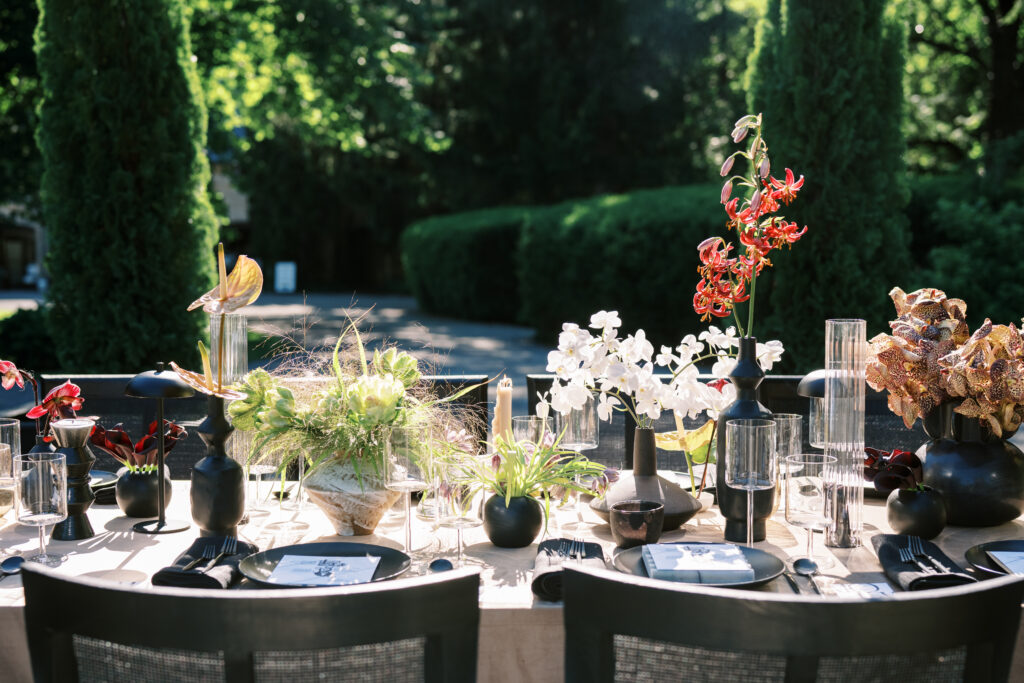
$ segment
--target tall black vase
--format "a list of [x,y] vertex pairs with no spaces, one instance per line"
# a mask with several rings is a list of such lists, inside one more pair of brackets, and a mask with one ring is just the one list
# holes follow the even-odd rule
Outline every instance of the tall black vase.
[[[746,520],[747,500],[747,491],[726,485],[725,454],[726,450],[725,425],[731,419],[772,419],[772,412],[758,402],[758,388],[764,377],[764,372],[757,361],[756,352],[756,338],[745,337],[740,339],[737,363],[729,376],[737,391],[737,399],[720,413],[718,420],[716,460],[716,494],[721,513],[726,519],[725,540],[744,544],[747,538]],[[774,505],[775,487],[767,490],[754,491],[753,530],[753,541],[763,541],[766,537],[766,520],[771,515]]]
[[245,503],[243,468],[226,454],[224,447],[234,429],[225,417],[224,399],[211,395],[208,399],[208,415],[196,430],[207,447],[207,455],[193,466],[191,477],[191,507],[193,519],[199,528],[201,536],[237,536],[237,526],[244,514]]
[[82,540],[93,537],[95,532],[86,513],[95,500],[94,494],[89,486],[90,471],[96,460],[87,442],[94,423],[91,419],[58,420],[52,424],[51,429],[58,443],[57,452],[64,454],[67,467],[67,518],[53,526],[51,539],[65,541]]

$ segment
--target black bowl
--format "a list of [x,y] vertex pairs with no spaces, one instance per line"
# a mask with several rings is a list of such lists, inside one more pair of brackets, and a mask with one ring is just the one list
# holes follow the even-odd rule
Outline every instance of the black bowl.
[[618,547],[623,548],[628,548],[640,545],[656,543],[662,532],[664,520],[664,505],[655,501],[632,500],[619,502],[612,505],[609,511],[609,522],[611,533]]

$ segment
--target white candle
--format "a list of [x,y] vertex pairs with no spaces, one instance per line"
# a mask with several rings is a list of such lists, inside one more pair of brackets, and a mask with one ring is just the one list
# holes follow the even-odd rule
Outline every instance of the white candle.
[[492,425],[493,436],[496,441],[499,436],[509,442],[512,438],[511,424],[512,404],[511,406],[513,384],[511,379],[504,377],[500,381],[497,388],[497,396],[494,411],[495,415]]

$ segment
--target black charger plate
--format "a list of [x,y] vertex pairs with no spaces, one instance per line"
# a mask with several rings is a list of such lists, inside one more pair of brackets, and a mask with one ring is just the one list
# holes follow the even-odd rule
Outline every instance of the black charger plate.
[[277,587],[310,587],[305,584],[285,584],[268,581],[269,577],[281,559],[287,555],[338,557],[360,557],[368,555],[381,557],[372,579],[373,582],[387,580],[398,576],[410,568],[411,560],[405,553],[389,547],[362,543],[328,542],[320,543],[300,544],[275,548],[248,556],[239,564],[239,569],[243,576],[262,585]]
[[[780,576],[784,570],[785,566],[782,560],[763,550],[737,545],[754,571],[754,579],[723,583],[693,584],[695,585],[725,587],[752,587],[762,585]],[[614,556],[613,565],[621,572],[643,577],[648,576],[641,554],[643,546],[638,546],[621,551]],[[690,542],[689,545],[708,545],[702,542]]]

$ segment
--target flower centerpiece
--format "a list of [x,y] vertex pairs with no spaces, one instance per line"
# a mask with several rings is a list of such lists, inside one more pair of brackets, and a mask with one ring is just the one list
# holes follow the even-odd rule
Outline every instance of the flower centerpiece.
[[[120,508],[128,517],[154,517],[159,515],[157,459],[158,444],[157,421],[154,419],[141,439],[135,442],[120,423],[108,430],[96,423],[89,438],[92,445],[107,453],[122,465],[115,487],[115,497]],[[187,436],[187,432],[176,423],[164,419],[165,453],[169,452],[179,440]],[[165,483],[165,509],[170,500],[172,489],[169,469],[165,466],[163,476]]]
[[[460,431],[444,405],[473,389],[468,387],[442,400],[427,396],[419,386],[421,375],[416,358],[393,347],[376,351],[368,358],[354,322],[339,337],[326,370],[289,376],[271,374],[262,369],[253,370],[236,386],[243,396],[228,406],[235,428],[253,433],[252,461],[273,459],[282,473],[291,461],[304,457],[310,469],[304,485],[312,500],[327,514],[339,535],[362,535],[372,533],[383,513],[397,501],[399,494],[383,487],[385,447],[392,429],[405,426],[444,427],[456,434]],[[341,348],[350,331],[354,336],[355,358],[343,358]]]
[[549,518],[552,498],[564,502],[571,492],[603,495],[609,483],[617,480],[617,472],[580,454],[560,449],[558,437],[546,431],[536,442],[497,438],[493,447],[493,454],[490,459],[462,458],[459,463],[470,471],[467,479],[475,482],[476,488],[490,495],[483,508],[485,530],[492,542],[501,547],[523,547],[532,543],[541,527],[541,523]]
[[917,453],[924,462],[924,483],[942,493],[950,524],[976,526],[998,525],[1024,513],[1024,454],[1008,440],[1024,419],[1024,339],[1015,324],[994,325],[988,318],[972,335],[966,323],[966,302],[947,298],[943,291],[929,287],[908,294],[896,286],[890,293],[899,317],[889,323],[893,334],[879,334],[870,340],[866,380],[873,389],[887,391],[890,410],[901,417],[909,429],[919,417],[931,439]]
[[84,403],[80,388],[69,380],[51,390],[40,401],[40,383],[34,372],[20,369],[12,361],[0,360],[0,386],[4,390],[9,390],[16,386],[21,390],[27,382],[31,385],[36,405],[26,413],[26,417],[35,420],[38,446],[51,440],[49,433],[50,423],[55,420],[77,417],[77,411],[81,409]]
[[[557,349],[549,352],[547,370],[556,373],[549,395],[541,396],[540,412],[551,409],[563,414],[583,407],[593,393],[597,395],[597,411],[600,419],[610,422],[615,412],[623,412],[637,429],[635,438],[646,446],[634,449],[634,472],[623,476],[605,500],[597,500],[591,506],[600,514],[606,514],[608,505],[631,496],[660,495],[659,490],[671,491],[673,498],[666,507],[666,529],[675,529],[700,508],[693,498],[682,496],[676,485],[656,476],[653,427],[664,411],[674,411],[677,416],[693,418],[706,411],[711,421],[696,434],[677,434],[677,441],[685,439],[687,456],[704,449],[702,457],[707,458],[707,447],[714,437],[714,426],[717,415],[735,397],[734,388],[724,377],[734,369],[739,339],[733,326],[724,332],[713,326],[698,336],[688,335],[674,349],[663,345],[657,355],[642,329],[621,339],[618,332],[621,321],[616,311],[600,311],[591,317],[589,328],[598,331],[594,334],[574,323],[564,323]],[[755,345],[761,361],[768,369],[782,356],[783,348],[779,341]],[[699,363],[712,363],[711,371],[719,380],[707,384],[699,380]],[[667,379],[654,373],[662,367]],[[648,479],[637,480],[638,463],[640,476]]]

